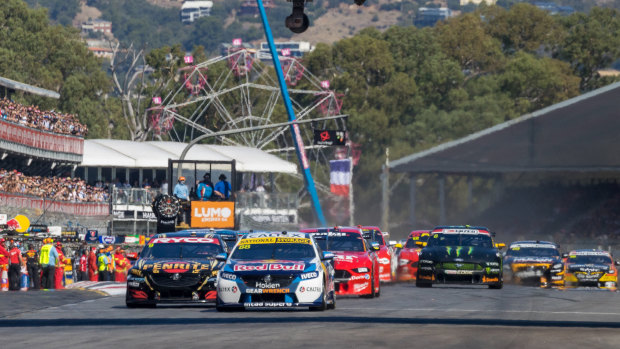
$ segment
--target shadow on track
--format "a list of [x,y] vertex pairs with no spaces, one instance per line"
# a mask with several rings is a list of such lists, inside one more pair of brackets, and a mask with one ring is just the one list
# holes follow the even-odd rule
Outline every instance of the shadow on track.
[[62,319],[23,319],[0,320],[0,328],[76,327],[127,326],[180,325],[200,325],[211,324],[215,325],[230,324],[269,324],[292,323],[346,323],[369,324],[401,324],[424,325],[452,325],[477,326],[541,327],[578,328],[620,328],[620,322],[570,321],[507,320],[503,319],[452,319],[430,318],[408,318],[388,317],[384,318],[347,316],[277,317],[263,318],[229,317],[197,318],[151,318],[111,319]]

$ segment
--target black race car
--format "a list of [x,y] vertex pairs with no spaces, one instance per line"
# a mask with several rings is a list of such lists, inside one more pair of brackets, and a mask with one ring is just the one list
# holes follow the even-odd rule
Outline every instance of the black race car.
[[552,242],[544,241],[518,241],[510,244],[504,257],[504,274],[505,280],[520,284],[540,286],[542,287],[563,286],[564,271],[564,267],[560,251],[558,245]]
[[433,229],[427,243],[419,242],[424,247],[420,253],[416,283],[416,287],[431,287],[433,283],[453,283],[487,285],[491,288],[499,289],[503,287],[502,258],[498,248],[502,248],[505,244],[495,244],[491,233],[485,227],[455,226],[446,226]]
[[129,271],[127,282],[126,303],[127,307],[154,306],[158,303],[214,303],[216,298],[216,290],[215,285],[217,274],[223,263],[215,257],[226,258],[227,246],[219,234],[192,232],[175,233],[157,234],[149,241],[140,254],[138,259]]

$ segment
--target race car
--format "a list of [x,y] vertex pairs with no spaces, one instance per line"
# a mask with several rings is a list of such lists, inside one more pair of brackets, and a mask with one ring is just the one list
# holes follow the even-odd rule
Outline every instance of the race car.
[[224,264],[216,259],[217,256],[226,252],[225,244],[219,235],[209,233],[186,232],[182,233],[174,233],[158,234],[152,237],[140,253],[139,258],[133,265],[128,274],[127,280],[126,303],[127,307],[154,306],[159,303],[214,303],[216,296],[215,283],[218,270]]
[[226,251],[227,252],[232,249],[241,235],[238,231],[227,229],[200,228],[196,229],[189,229],[178,231],[178,233],[198,233],[203,234],[207,233],[214,234],[218,234],[224,242]]
[[564,282],[566,287],[595,287],[613,290],[617,290],[618,277],[617,262],[615,263],[610,253],[605,251],[592,249],[585,249],[581,250],[575,250],[570,252],[567,257],[564,266]]
[[518,241],[510,244],[504,257],[503,265],[504,271],[504,280],[526,285],[534,285],[546,288],[554,286],[563,286],[564,283],[563,278],[564,271],[561,256],[558,245],[552,242],[544,241]]
[[[395,280],[395,276],[392,271],[397,268],[392,268],[393,258],[393,251],[386,243],[383,234],[379,228],[375,226],[359,226],[363,233],[365,239],[372,244],[378,244],[379,248],[377,252],[379,267],[379,277],[381,282],[391,282]],[[393,263],[397,263],[395,259]]]
[[310,234],[292,232],[268,233],[249,233],[240,239],[219,274],[217,281],[216,309],[220,311],[241,310],[249,308],[300,307],[307,307],[311,310],[335,309],[336,299],[334,285],[334,270],[331,264],[334,254],[327,252],[322,252]]
[[396,256],[398,263],[396,274],[396,279],[399,281],[407,281],[416,280],[417,272],[418,268],[419,254],[422,248],[422,247],[416,244],[418,242],[427,242],[430,235],[428,230],[417,230],[411,232],[404,244],[397,244],[396,247],[400,249]]
[[378,246],[372,246],[365,240],[360,229],[355,227],[335,227],[331,228],[315,228],[301,230],[305,232],[313,234],[317,242],[322,250],[331,252],[335,255],[334,259],[335,279],[336,295],[354,295],[367,298],[380,297],[380,292],[379,265],[376,253]]
[[443,284],[452,283],[486,285],[493,289],[499,289],[503,287],[502,258],[498,248],[503,248],[505,244],[495,244],[491,234],[487,228],[483,227],[461,226],[441,226],[433,229],[427,243],[418,242],[419,245],[425,246],[420,253],[416,281],[416,287],[430,287],[435,283]]

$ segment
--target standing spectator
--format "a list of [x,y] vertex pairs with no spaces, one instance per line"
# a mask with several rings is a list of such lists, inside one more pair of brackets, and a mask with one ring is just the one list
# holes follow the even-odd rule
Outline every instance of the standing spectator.
[[30,282],[27,267],[27,257],[25,253],[22,253],[21,275],[20,282],[20,290],[23,291],[27,291],[29,287]]
[[31,281],[31,288],[37,290],[41,288],[40,279],[40,274],[39,255],[32,244],[28,244],[28,251],[26,252],[27,268],[29,277]]
[[53,246],[53,241],[50,237],[44,240],[45,245],[41,248],[39,260],[42,270],[41,284],[42,288],[47,289],[53,289],[55,285],[54,280],[56,266],[58,262],[58,254],[57,250]]
[[79,268],[78,281],[86,281],[89,279],[88,276],[88,267],[89,265],[88,261],[87,252],[85,249],[80,252],[82,253],[79,259]]
[[0,278],[2,279],[1,283],[2,283],[1,291],[8,291],[8,271],[9,257],[9,253],[5,247],[5,239],[0,238]]
[[65,256],[63,252],[61,242],[57,242],[56,246],[56,250],[58,254],[58,259],[59,261],[56,267],[55,272],[55,281],[56,289],[64,289],[64,280],[65,266],[69,261]]
[[175,186],[174,188],[173,195],[182,200],[188,200],[189,196],[189,192],[188,188],[185,184],[185,178],[186,177],[183,176],[179,177],[178,182]]
[[168,182],[164,180],[162,184],[161,183],[160,191],[162,195],[168,195],[168,191],[169,187],[168,186]]
[[219,174],[221,175],[219,177],[218,176],[219,182],[215,184],[215,195],[217,195],[220,199],[224,200],[228,200],[230,196],[231,192],[231,187],[230,183],[226,181],[227,177],[223,174]]
[[[99,277],[98,272],[96,249],[95,247],[92,247],[88,257],[88,272],[90,281],[98,281]],[[103,247],[102,244],[101,247]]]
[[9,290],[13,290],[15,291],[20,289],[21,275],[21,265],[22,263],[21,252],[17,246],[13,243],[11,243],[9,251]]
[[213,184],[210,179],[210,173],[205,173],[203,177],[203,181],[200,182],[197,187],[197,194],[198,198],[202,201],[206,201],[210,199],[213,193],[213,188],[214,188]]

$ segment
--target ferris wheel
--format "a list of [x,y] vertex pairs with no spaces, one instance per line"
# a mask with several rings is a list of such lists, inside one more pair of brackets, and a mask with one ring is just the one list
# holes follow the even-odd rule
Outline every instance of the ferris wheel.
[[[290,160],[295,158],[295,148],[288,126],[272,127],[268,126],[288,121],[280,90],[273,66],[266,63],[271,61],[271,55],[233,44],[224,55],[194,65],[192,56],[185,56],[185,67],[181,68],[174,80],[169,82],[172,87],[166,96],[153,98],[155,106],[147,110],[151,129],[155,136],[168,135],[172,141],[187,142],[204,135],[232,131],[225,135],[219,135],[209,138],[212,144],[247,146],[278,154]],[[314,129],[346,130],[345,118],[340,119],[343,95],[331,90],[329,81],[319,79],[309,71],[300,60],[290,55],[290,50],[283,49],[279,56],[293,107],[298,120],[324,119],[299,127],[308,159],[314,162],[313,173],[321,184],[329,180],[328,168],[319,164],[326,164],[332,155],[333,148],[313,145]],[[337,118],[324,120],[332,116]]]

